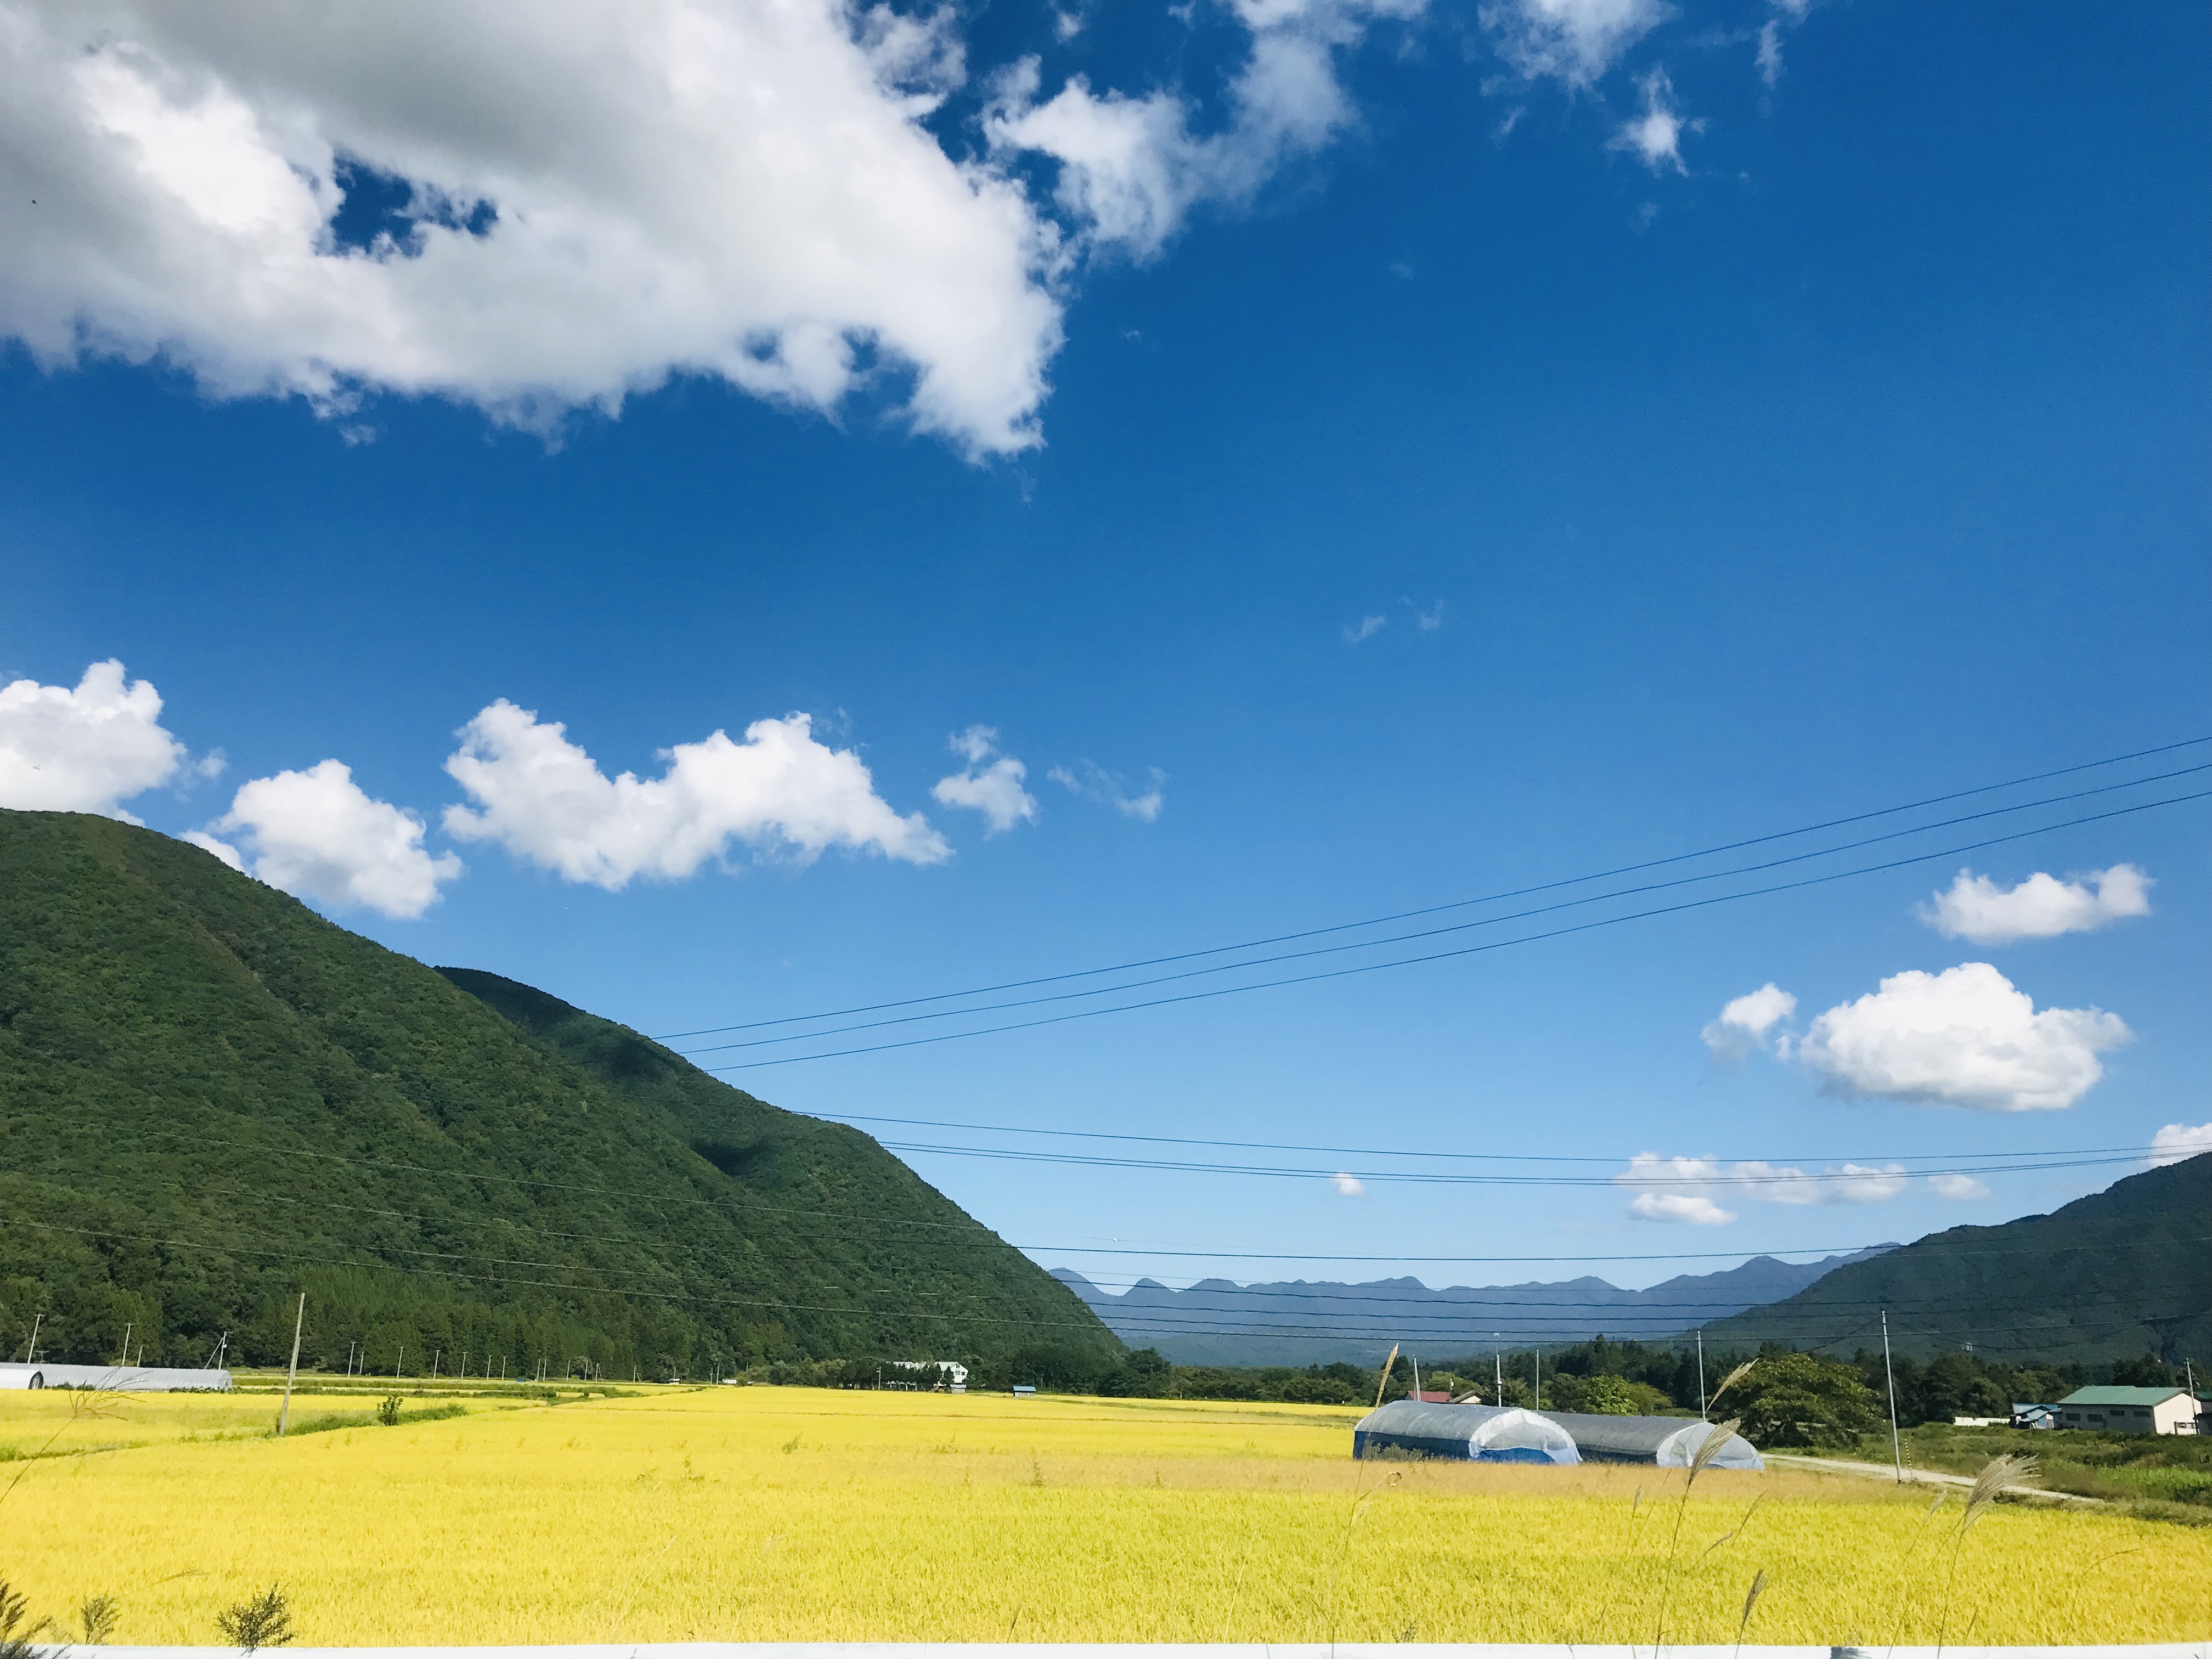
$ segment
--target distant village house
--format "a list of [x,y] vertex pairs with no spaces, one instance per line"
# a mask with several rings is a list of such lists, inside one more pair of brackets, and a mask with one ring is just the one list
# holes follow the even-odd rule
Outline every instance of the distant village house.
[[2188,1389],[2174,1387],[2104,1386],[2082,1388],[2057,1403],[2057,1427],[2114,1433],[2191,1435],[2200,1432],[2200,1402]]

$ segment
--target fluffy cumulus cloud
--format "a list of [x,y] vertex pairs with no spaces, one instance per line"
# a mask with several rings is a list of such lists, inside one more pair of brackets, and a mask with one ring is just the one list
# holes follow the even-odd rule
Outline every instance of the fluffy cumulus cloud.
[[1249,33],[1249,53],[1228,85],[1226,120],[1206,131],[1198,108],[1181,90],[1160,88],[1139,96],[1097,90],[1079,75],[1044,99],[1038,61],[1027,58],[1001,76],[984,125],[988,141],[998,154],[1042,155],[1057,165],[1054,199],[1084,246],[1143,259],[1156,256],[1194,207],[1206,202],[1242,203],[1288,161],[1317,152],[1356,122],[1355,112],[1337,76],[1336,57],[1381,19],[1412,19],[1425,9],[1426,0],[1226,0],[1231,12]]
[[545,429],[576,407],[607,408],[678,373],[714,375],[760,397],[828,412],[880,370],[908,376],[907,416],[978,454],[1032,445],[1061,314],[1049,284],[1057,234],[1002,169],[951,158],[922,122],[968,72],[951,7],[926,20],[833,0],[400,0],[335,9],[283,0],[0,0],[0,326],[51,366],[88,354],[170,361],[216,395],[300,394],[336,410],[365,390],[454,397],[507,422]]
[[188,769],[185,746],[160,725],[162,700],[151,683],[129,680],[121,661],[111,660],[88,665],[76,688],[45,685],[27,678],[0,686],[0,808],[100,813],[137,822],[119,807],[122,800],[172,781],[190,769],[208,776],[221,768],[219,758]]
[[1134,793],[1126,778],[1085,759],[1078,770],[1054,765],[1047,775],[1051,780],[1078,796],[1113,808],[1123,816],[1147,823],[1156,822],[1164,809],[1164,787],[1167,775],[1157,768],[1147,769],[1147,787],[1141,793]]
[[2212,1151],[2212,1123],[2193,1126],[2177,1123],[2165,1126],[2157,1132],[2153,1139],[2153,1152],[2148,1162],[2154,1167],[2174,1164]]
[[1990,964],[1970,962],[1934,975],[1914,969],[1884,979],[1875,992],[1830,1009],[1814,1020],[1796,1048],[1796,1057],[1823,1076],[1826,1091],[1841,1097],[1883,1098],[2007,1112],[2063,1109],[2075,1103],[2103,1075],[2100,1054],[2132,1041],[2132,1034],[2119,1017],[2095,1009],[2034,1008],[2032,1000]]
[[954,735],[949,745],[968,763],[964,770],[938,781],[932,794],[942,805],[981,811],[987,820],[987,835],[1002,834],[1022,823],[1036,823],[1041,812],[1037,800],[1024,787],[1027,771],[1021,761],[999,752],[997,729],[978,725]]
[[808,862],[829,848],[844,848],[925,866],[949,858],[951,849],[920,812],[901,817],[876,792],[867,766],[850,750],[833,750],[814,738],[807,714],[755,721],[738,743],[721,732],[668,750],[661,776],[642,780],[627,771],[611,780],[564,730],[502,699],[483,710],[459,732],[462,744],[446,768],[476,804],[447,808],[444,828],[458,840],[495,842],[514,854],[571,880],[617,890],[636,877],[681,880],[741,842],[763,856]]
[[1367,1192],[1364,1183],[1359,1178],[1346,1172],[1339,1172],[1330,1177],[1332,1187],[1337,1194],[1347,1197],[1362,1197]]
[[441,885],[462,873],[461,861],[450,852],[433,856],[423,846],[425,826],[417,816],[368,795],[353,780],[348,766],[329,758],[312,768],[251,781],[238,789],[229,812],[205,830],[184,836],[231,866],[284,891],[340,909],[366,908],[394,917],[420,917],[438,897]]
[[1725,1164],[1715,1159],[1642,1153],[1631,1158],[1629,1168],[1615,1177],[1617,1183],[1638,1190],[1630,1205],[1630,1214],[1638,1219],[1680,1224],[1723,1224],[1737,1218],[1737,1212],[1723,1207],[1725,1203],[1760,1202],[1796,1206],[1864,1205],[1887,1201],[1905,1191],[1911,1178],[1900,1164],[1872,1167],[1847,1163],[1834,1170],[1814,1174],[1796,1167],[1752,1160]]
[[2065,881],[2039,872],[2012,888],[2002,888],[1990,879],[1962,869],[1952,884],[1916,911],[1919,918],[1948,937],[1965,939],[1977,944],[2003,944],[2098,929],[2119,920],[2149,915],[2148,890],[2154,879],[2132,864],[2123,864]]
[[1754,1048],[1765,1046],[1777,1027],[1794,1012],[1798,1000],[1771,981],[1725,1004],[1718,1017],[1704,1027],[1700,1036],[1717,1060],[1740,1065]]
[[1508,64],[1524,79],[1554,78],[1577,88],[1590,86],[1609,70],[1628,50],[1671,14],[1666,0],[1497,0],[1479,8],[1479,17]]

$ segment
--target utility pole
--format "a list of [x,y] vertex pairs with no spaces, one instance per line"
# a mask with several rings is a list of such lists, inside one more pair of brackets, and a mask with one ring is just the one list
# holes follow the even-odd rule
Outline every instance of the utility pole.
[[1502,1356],[1494,1352],[1493,1357],[1494,1364],[1496,1393],[1493,1401],[1499,1407],[1503,1406]]
[[1702,1330],[1701,1327],[1697,1333],[1697,1358],[1701,1420],[1709,1420],[1709,1404],[1706,1393],[1706,1381],[1703,1357]]
[[131,1323],[127,1322],[122,1346],[122,1358],[118,1361],[119,1365],[127,1367],[130,1362],[130,1337],[133,1328]]
[[401,1375],[402,1364],[404,1361],[404,1345],[400,1345],[395,1361],[394,1381],[398,1381]]
[[284,1396],[276,1433],[281,1437],[286,1432],[289,1422],[289,1409],[295,1380],[304,1319],[305,1293],[301,1292],[295,1316],[295,1331]]
[[34,1322],[29,1342],[27,1346],[26,1364],[35,1363],[35,1349],[36,1339],[43,1316],[41,1310],[34,1316]]
[[1890,1423],[1893,1436],[1893,1472],[1897,1484],[1902,1484],[1901,1459],[1901,1447],[1898,1428],[1893,1375],[1886,1308],[1881,1311],[1881,1323]]
[[1534,1346],[1534,1410],[1541,1411],[1540,1353],[1540,1344]]
[[432,1370],[430,1375],[430,1380],[434,1382],[437,1376],[438,1364],[442,1353],[442,1349],[439,1348],[434,1351],[434,1358]]

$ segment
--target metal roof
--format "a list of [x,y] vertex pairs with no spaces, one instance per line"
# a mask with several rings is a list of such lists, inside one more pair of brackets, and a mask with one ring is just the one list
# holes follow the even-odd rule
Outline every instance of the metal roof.
[[2178,1397],[2189,1397],[2189,1390],[2179,1386],[2143,1387],[2136,1386],[2094,1386],[2080,1389],[2057,1403],[2063,1407],[2084,1407],[2087,1406],[2153,1407]]

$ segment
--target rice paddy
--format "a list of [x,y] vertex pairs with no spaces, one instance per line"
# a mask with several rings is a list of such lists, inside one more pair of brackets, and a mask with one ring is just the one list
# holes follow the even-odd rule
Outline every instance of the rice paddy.
[[460,1404],[464,1415],[378,1425],[363,1394],[295,1401],[294,1424],[349,1417],[354,1425],[273,1440],[268,1395],[110,1397],[94,1417],[70,1394],[0,1394],[0,1571],[40,1613],[62,1617],[94,1595],[120,1602],[116,1642],[214,1644],[222,1610],[281,1583],[304,1644],[742,1640],[1735,1642],[1847,1644],[2176,1641],[2212,1637],[2212,1534],[2112,1515],[1994,1504],[1963,1529],[1961,1500],[1841,1476],[1704,1473],[1686,1499],[1682,1471],[1349,1462],[1352,1409],[723,1387],[561,1402],[408,1401],[409,1411]]

